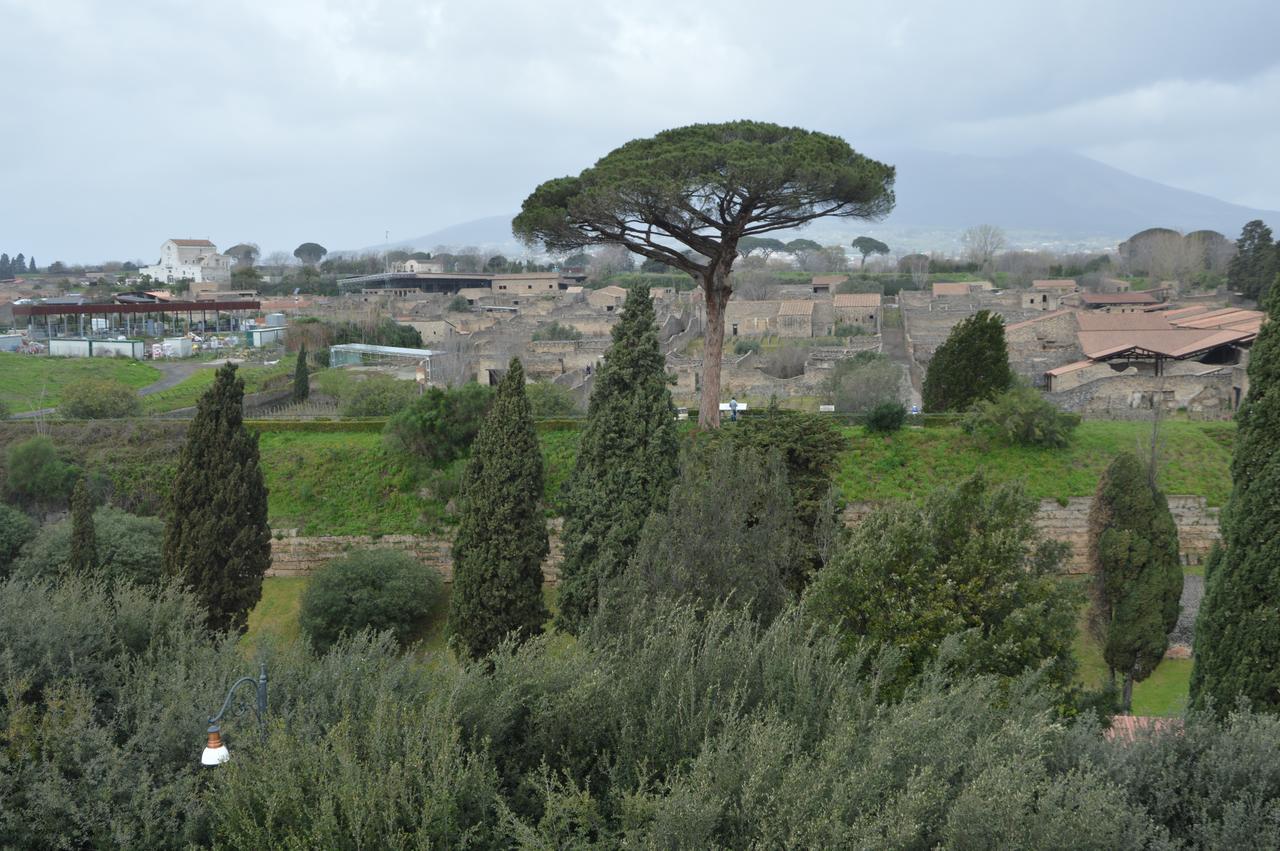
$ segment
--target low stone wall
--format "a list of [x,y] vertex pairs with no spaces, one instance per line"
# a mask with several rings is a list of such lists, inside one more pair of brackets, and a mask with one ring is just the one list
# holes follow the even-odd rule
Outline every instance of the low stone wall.
[[[1071,553],[1065,566],[1066,573],[1079,574],[1088,572],[1088,517],[1093,497],[1072,497],[1064,505],[1053,499],[1042,499],[1034,522],[1046,537],[1068,543],[1071,547]],[[1208,506],[1203,496],[1173,495],[1168,497],[1169,506],[1178,530],[1180,553],[1183,565],[1198,565],[1204,562],[1213,543],[1219,539],[1219,508]],[[846,507],[844,518],[847,525],[854,526],[863,521],[877,505],[870,502],[853,502]]]
[[[289,577],[306,576],[325,563],[358,549],[395,549],[413,554],[416,558],[440,571],[446,583],[451,583],[453,576],[450,538],[438,536],[391,535],[374,538],[370,536],[299,536],[295,533],[277,531],[278,536],[272,539],[272,562],[266,576]],[[549,523],[551,552],[542,565],[544,583],[552,585],[558,584],[562,550],[559,535],[560,520]]]

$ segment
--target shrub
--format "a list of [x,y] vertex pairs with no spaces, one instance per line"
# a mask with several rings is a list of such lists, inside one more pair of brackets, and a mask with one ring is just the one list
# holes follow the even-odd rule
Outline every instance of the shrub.
[[734,341],[733,352],[737,355],[744,355],[749,353],[760,354],[762,347],[761,341],[757,339],[739,338]]
[[134,390],[121,382],[108,379],[83,379],[67,385],[62,391],[59,412],[65,417],[72,419],[106,419],[138,416],[141,412],[141,400]]
[[532,334],[532,341],[575,341],[583,338],[583,333],[574,327],[562,324],[557,321],[553,321],[549,324],[541,327]]
[[[164,522],[157,517],[139,517],[111,507],[100,507],[93,514],[98,566],[96,573],[109,589],[126,582],[147,586],[157,586],[161,583]],[[42,527],[23,549],[13,568],[14,574],[25,577],[63,577],[70,573],[72,525],[70,518]]]
[[436,570],[421,563],[410,554],[398,551],[374,549],[354,552],[347,556],[328,562],[313,574],[302,599],[299,621],[300,627],[317,652],[326,652],[342,637],[356,634],[362,630],[389,631],[401,647],[406,646],[416,631],[421,628],[442,594],[442,578]]
[[1059,448],[1067,446],[1074,430],[1081,420],[1078,415],[1062,411],[1033,388],[1023,385],[1018,385],[993,399],[978,401],[960,423],[966,433],[984,436],[1011,445]]
[[21,511],[0,502],[0,581],[7,577],[14,562],[23,546],[29,542],[36,533],[36,525]]
[[904,426],[907,415],[907,409],[902,404],[895,402],[885,402],[874,407],[866,414],[865,426],[868,431],[875,433],[890,433],[898,431]]
[[12,444],[6,450],[7,487],[10,493],[26,504],[48,506],[64,504],[68,498],[79,474],[75,467],[63,461],[52,440],[46,436],[36,436],[27,440]]
[[558,418],[580,413],[578,403],[571,390],[561,385],[547,381],[537,381],[527,385],[526,392],[534,418]]
[[808,348],[800,345],[786,345],[771,352],[764,359],[764,363],[761,368],[764,373],[773,377],[781,379],[793,378],[804,374],[805,364],[808,357]]
[[447,304],[446,310],[452,312],[465,312],[469,311],[471,306],[468,300],[463,296],[459,294],[454,296]]
[[901,368],[884,355],[876,352],[860,352],[852,357],[837,361],[827,381],[826,389],[839,413],[862,413],[884,403],[898,401],[903,379]]
[[922,390],[924,409],[930,412],[964,411],[980,400],[989,399],[1013,387],[1015,377],[1009,365],[1004,320],[1000,315],[987,310],[981,310],[953,326],[947,339],[938,347],[929,363]]
[[359,382],[344,401],[341,410],[342,417],[379,417],[392,415],[400,411],[414,401],[418,394],[418,388],[416,382],[395,379],[384,376],[370,376],[366,380]]
[[860,325],[847,323],[843,323],[835,326],[833,333],[834,336],[841,337],[862,336],[868,334],[868,331]]
[[472,382],[447,390],[431,387],[422,395],[413,399],[387,422],[384,432],[386,442],[393,451],[434,466],[445,464],[465,454],[476,436],[493,397],[492,388]]

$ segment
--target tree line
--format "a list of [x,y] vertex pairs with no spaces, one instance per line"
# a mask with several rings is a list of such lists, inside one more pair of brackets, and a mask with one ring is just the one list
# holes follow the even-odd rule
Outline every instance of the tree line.
[[6,253],[0,253],[0,280],[10,279],[27,272],[35,273],[38,272],[34,257],[29,260],[21,252],[12,258]]

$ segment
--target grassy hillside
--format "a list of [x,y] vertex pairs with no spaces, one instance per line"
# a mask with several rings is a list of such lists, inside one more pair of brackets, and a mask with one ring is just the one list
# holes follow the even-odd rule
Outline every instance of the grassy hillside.
[[[905,430],[889,437],[869,436],[860,428],[847,428],[851,446],[842,458],[837,480],[847,500],[882,500],[907,498],[941,482],[956,480],[980,469],[999,481],[1021,480],[1034,497],[1062,499],[1092,494],[1102,471],[1117,452],[1128,449],[1145,453],[1150,437],[1150,424],[1135,422],[1087,421],[1079,426],[1069,448],[1058,450],[984,445],[953,427]],[[1211,505],[1223,505],[1230,491],[1229,465],[1235,423],[1172,421],[1162,424],[1158,482],[1168,494],[1203,494]]]
[[132,359],[114,358],[69,358],[40,356],[0,352],[0,399],[13,413],[58,406],[61,390],[68,384],[87,378],[116,380],[134,388],[142,388],[162,378],[162,373],[153,367]]

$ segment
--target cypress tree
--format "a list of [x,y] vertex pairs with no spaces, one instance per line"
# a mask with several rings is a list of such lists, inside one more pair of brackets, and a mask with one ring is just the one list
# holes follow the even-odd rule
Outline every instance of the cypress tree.
[[578,633],[598,606],[600,589],[623,570],[635,551],[649,514],[664,507],[679,467],[675,414],[664,359],[657,340],[654,307],[647,288],[630,288],[619,321],[612,330],[612,342],[597,373],[573,471],[564,494],[563,558],[559,591],[557,625],[568,632]]
[[1113,683],[1117,671],[1123,675],[1122,710],[1131,709],[1133,684],[1147,678],[1160,662],[1168,645],[1168,635],[1178,620],[1183,581],[1176,526],[1163,493],[1154,485],[1153,474],[1134,453],[1122,452],[1112,461],[1100,480],[1090,512],[1089,554],[1094,580],[1091,625],[1102,645]]
[[1231,711],[1240,697],[1249,700],[1255,709],[1280,712],[1280,545],[1280,293],[1273,287],[1268,302],[1268,315],[1251,350],[1248,368],[1249,391],[1237,412],[1237,426],[1231,470],[1233,489],[1221,517],[1222,545],[1213,551],[1206,567],[1205,594],[1196,623],[1194,663],[1190,687],[1191,706],[1199,709],[1212,705],[1220,712]]
[[305,401],[309,396],[309,371],[307,365],[307,354],[305,341],[303,342],[298,352],[293,381],[293,400],[298,402]]
[[85,478],[81,476],[77,481],[72,494],[71,509],[72,529],[71,533],[69,566],[72,574],[82,576],[89,574],[97,568],[99,563],[93,514],[94,506]]
[[543,463],[526,394],[522,362],[513,358],[473,445],[461,492],[462,511],[453,549],[454,578],[449,617],[450,640],[459,654],[476,660],[494,650],[509,633],[522,641],[540,633],[549,615],[543,601],[541,564],[550,550],[542,501],[544,477]]
[[213,386],[201,397],[181,451],[169,501],[163,555],[165,572],[192,589],[207,611],[208,625],[215,630],[244,629],[249,611],[261,597],[262,578],[271,562],[270,533],[267,517],[267,493],[259,460],[258,439],[243,426],[243,380],[237,376],[235,364],[226,364],[218,369]]
[[922,399],[925,410],[930,412],[963,411],[979,400],[990,399],[1011,387],[1015,378],[1009,365],[1003,320],[999,315],[986,310],[982,310],[956,324],[947,339],[935,352],[929,364],[922,390]]

